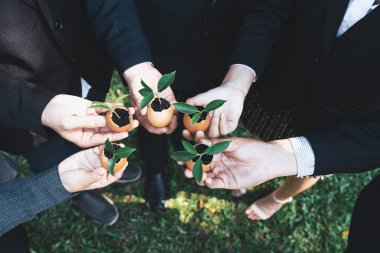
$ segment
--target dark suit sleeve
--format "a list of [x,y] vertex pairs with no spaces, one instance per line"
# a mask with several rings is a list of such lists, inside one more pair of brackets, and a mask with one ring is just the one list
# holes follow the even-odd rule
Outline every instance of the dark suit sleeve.
[[60,180],[57,167],[40,173],[32,177],[24,179],[15,179],[0,185],[0,236],[20,224],[30,220],[39,213],[52,207],[70,198],[71,194],[64,188]]
[[85,2],[88,16],[98,39],[107,50],[109,56],[119,72],[122,73],[129,68],[136,64],[144,62],[152,62],[150,50],[142,30],[134,2],[133,0],[86,0]]
[[49,102],[55,95],[31,83],[13,78],[0,71],[0,126],[5,127],[17,128],[35,132],[36,133],[42,135],[46,135],[44,127],[41,122],[41,116],[44,109]]
[[235,64],[237,63],[246,65],[255,70],[257,76],[259,78],[268,61],[273,44],[279,39],[283,25],[295,8],[295,0],[249,0],[244,19],[240,28],[238,34],[234,49],[231,55],[230,63]]
[[340,173],[351,173],[362,172],[380,168],[380,118],[366,123],[358,124],[343,124],[335,128],[327,129],[305,135],[312,147],[315,157],[315,166],[314,175],[322,175]]

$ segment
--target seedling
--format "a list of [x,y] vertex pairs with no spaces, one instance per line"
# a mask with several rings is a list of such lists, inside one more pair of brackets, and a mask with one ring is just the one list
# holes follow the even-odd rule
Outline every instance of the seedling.
[[122,105],[118,104],[119,103],[123,102],[124,99],[130,95],[126,94],[119,97],[113,102],[115,105],[111,107],[106,103],[104,102],[95,101],[91,104],[90,108],[96,108],[108,110],[103,114],[105,114],[107,126],[112,130],[116,132],[124,132],[130,130],[132,126],[133,117],[131,112],[130,112],[128,108]]
[[99,156],[101,163],[102,167],[104,168],[112,175],[123,168],[127,162],[127,158],[135,151],[135,149],[123,146],[125,145],[121,143],[111,143],[108,138],[104,144],[104,149]]
[[194,133],[197,131],[205,131],[209,128],[210,124],[210,117],[209,112],[213,111],[221,107],[227,101],[218,99],[212,101],[205,106],[207,107],[199,106],[195,106],[187,104],[182,102],[174,103],[173,105],[177,111],[184,113],[183,122],[185,127],[190,133]]
[[212,160],[214,155],[224,152],[228,147],[231,141],[224,141],[213,144],[215,145],[210,146],[203,144],[198,144],[194,146],[189,142],[185,140],[182,140],[182,144],[185,151],[177,151],[171,154],[171,158],[176,161],[180,161],[185,162],[186,166],[191,170],[194,177],[199,183],[202,180],[203,172],[206,172],[210,170]]
[[148,120],[153,126],[158,127],[164,127],[168,125],[171,121],[173,116],[174,110],[170,102],[164,98],[160,97],[160,93],[169,87],[174,81],[176,71],[163,75],[158,82],[157,88],[157,92],[154,92],[142,79],[141,82],[143,88],[138,91],[144,97],[140,104],[140,110],[148,106],[147,112],[147,116]]

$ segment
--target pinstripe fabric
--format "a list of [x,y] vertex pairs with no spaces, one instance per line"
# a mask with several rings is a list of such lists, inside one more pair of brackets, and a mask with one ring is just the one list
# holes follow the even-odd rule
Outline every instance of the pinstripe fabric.
[[292,138],[289,138],[290,141],[294,150],[296,159],[297,167],[297,177],[301,177],[313,175],[314,174],[315,164],[315,156],[312,148],[310,144],[306,138],[304,137],[296,137]]
[[[32,177],[23,179],[14,179],[0,185],[0,236],[6,232],[20,224],[31,220],[35,215],[60,203],[70,198],[71,194],[65,190],[60,180],[57,166],[51,169],[38,174]],[[9,165],[4,163],[5,160],[1,159],[2,163],[0,163],[0,173],[2,168]]]

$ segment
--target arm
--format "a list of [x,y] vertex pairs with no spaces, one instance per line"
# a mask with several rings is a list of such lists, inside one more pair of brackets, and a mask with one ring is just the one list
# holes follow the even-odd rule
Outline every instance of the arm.
[[[157,134],[172,133],[175,129],[177,125],[177,116],[173,117],[171,124],[167,127],[157,128],[153,126],[147,121],[146,114],[146,108],[139,110],[139,106],[143,98],[138,91],[142,88],[140,80],[144,80],[153,90],[157,90],[157,84],[162,75],[158,70],[153,67],[152,62],[153,61],[148,44],[145,38],[137,13],[133,0],[86,0],[85,2],[88,15],[94,29],[97,37],[107,50],[109,56],[119,72],[127,82],[131,96],[131,103],[136,109],[140,111],[137,116],[139,121],[149,132]],[[176,102],[174,94],[170,88],[168,88],[160,94],[165,99],[172,103]]]
[[[122,169],[113,175],[109,174],[101,165],[99,158],[99,154],[103,151],[103,147],[95,147],[95,148],[84,150],[73,155],[61,162],[58,166],[29,178],[24,179],[12,180],[0,185],[0,236],[17,225],[30,220],[37,214],[58,204],[71,197],[71,193],[88,190],[91,190],[105,187],[117,181],[122,175],[127,165]],[[3,162],[0,154],[0,169],[9,164]]]
[[41,121],[42,113],[49,101],[56,95],[41,88],[33,84],[25,81],[12,78],[0,71],[0,113],[2,120],[0,121],[0,125],[6,127],[19,128],[34,132],[41,135],[46,135],[44,127]]
[[109,56],[120,73],[124,73],[126,70],[135,65],[144,62],[152,62],[152,59],[149,48],[141,27],[133,0],[86,0],[85,3],[89,19],[95,31],[97,37],[107,50]]
[[260,0],[260,4],[253,0],[250,0],[246,9],[247,10],[242,24],[239,30],[235,46],[230,58],[231,65],[236,64],[243,64],[253,69],[256,73],[256,77],[260,77],[261,74],[269,58],[272,47],[273,44],[279,39],[283,25],[294,9],[296,0]]
[[357,124],[343,124],[331,129],[326,129],[305,135],[309,142],[313,150],[315,157],[315,164],[314,175],[320,175],[340,173],[345,173],[364,172],[370,170],[375,169],[380,167],[380,119],[376,119],[368,122]]
[[63,187],[58,171],[57,167],[56,167],[31,177],[24,179],[12,180],[4,184],[0,184],[0,211],[0,236],[6,232],[20,224],[31,220],[35,215],[56,205],[70,198],[71,194]]

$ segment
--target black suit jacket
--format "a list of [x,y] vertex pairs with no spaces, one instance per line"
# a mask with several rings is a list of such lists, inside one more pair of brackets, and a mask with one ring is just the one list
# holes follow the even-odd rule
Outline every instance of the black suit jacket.
[[[281,91],[280,96],[291,101],[296,114],[294,124],[299,135],[305,135],[310,142],[316,157],[315,175],[344,172],[359,172],[380,167],[380,70],[380,31],[378,27],[380,20],[380,8],[376,9],[353,26],[341,36],[336,39],[336,33],[340,25],[349,1],[345,0],[336,1],[332,0],[305,1],[281,0],[265,0],[256,6],[254,12],[250,39],[245,43],[249,44],[254,57],[250,58],[251,64],[260,78],[266,79],[267,74],[264,69],[267,65],[271,51],[271,47],[278,39],[285,23],[291,15],[295,15],[295,35],[294,46],[283,60],[282,70],[269,74],[278,76],[271,85]],[[263,82],[262,87],[269,83]],[[265,86],[260,88],[265,91]]]
[[173,88],[177,91],[195,94],[204,91],[221,83],[230,65],[237,63],[245,64],[252,67],[251,62],[247,60],[253,57],[249,44],[245,42],[249,39],[252,26],[252,9],[258,0],[195,0],[191,1],[179,0],[168,0],[164,1],[154,0],[87,0],[86,4],[89,17],[92,22],[98,38],[107,48],[108,53],[120,72],[124,71],[135,64],[151,60],[157,69],[164,73],[177,70],[176,78]]
[[75,0],[62,1],[42,0],[5,0],[0,2],[0,108],[2,115],[6,115],[5,120],[1,122],[0,137],[0,148],[14,153],[20,153],[33,149],[33,138],[29,131],[46,136],[45,130],[41,124],[40,118],[44,107],[55,94],[67,93],[76,95],[80,95],[80,77],[82,77],[96,89],[104,93],[108,90],[112,72],[112,67],[105,52],[97,40],[86,15],[84,2]]

